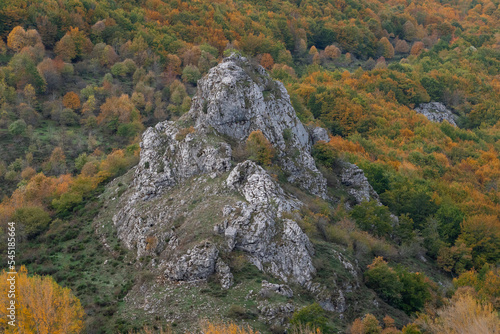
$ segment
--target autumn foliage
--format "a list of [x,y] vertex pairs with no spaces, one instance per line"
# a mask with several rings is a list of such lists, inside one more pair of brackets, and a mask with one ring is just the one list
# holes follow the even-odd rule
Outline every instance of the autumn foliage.
[[263,165],[269,165],[275,154],[275,151],[271,144],[260,130],[256,130],[251,133],[248,138],[246,142],[246,148],[250,155],[252,159]]
[[[18,327],[12,327],[7,324],[6,307],[0,308],[0,330],[4,333],[28,333],[51,334],[76,334],[81,332],[83,325],[84,311],[79,301],[71,292],[69,288],[64,288],[60,286],[49,276],[29,276],[25,267],[21,267],[16,276],[16,287],[17,291],[16,298],[16,323]],[[10,302],[7,298],[9,287],[9,281],[6,280],[12,275],[4,271],[0,275],[0,304],[5,306]]]
[[66,108],[75,109],[79,109],[81,104],[79,96],[74,92],[68,92],[63,98],[63,104]]

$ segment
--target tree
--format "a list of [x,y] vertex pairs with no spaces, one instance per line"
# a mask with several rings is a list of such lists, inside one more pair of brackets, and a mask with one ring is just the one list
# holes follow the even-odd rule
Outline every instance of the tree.
[[28,84],[24,87],[23,94],[29,106],[32,106],[33,104],[36,100],[36,93],[34,87],[30,84]]
[[386,261],[384,261],[382,257],[376,257],[370,265],[368,265],[368,270],[364,273],[365,281],[367,286],[372,289],[385,301],[393,305],[397,305],[401,299],[401,291],[403,287],[395,270],[388,265]]
[[105,124],[111,130],[117,130],[120,123],[128,123],[140,120],[140,116],[133,103],[127,94],[123,94],[119,97],[114,96],[106,99],[105,103],[101,105],[100,109],[101,111],[97,118],[98,124]]
[[16,52],[20,51],[24,48],[28,46],[34,46],[41,43],[41,38],[36,30],[33,29],[26,31],[20,26],[16,26],[11,32],[8,36],[7,41],[7,46]]
[[439,251],[437,259],[437,262],[445,271],[460,274],[466,270],[469,269],[472,263],[472,257],[471,253],[472,249],[466,246],[462,240],[457,240],[454,246],[450,247],[442,247]]
[[423,274],[410,272],[401,267],[398,270],[398,278],[402,285],[401,294],[401,300],[398,306],[408,314],[419,311],[424,307],[425,303],[431,299],[430,286],[426,278]]
[[76,46],[73,40],[70,35],[66,34],[59,42],[57,42],[54,50],[56,54],[64,60],[66,61],[70,61],[76,57],[77,55]]
[[374,315],[367,313],[362,319],[358,318],[352,323],[350,330],[350,334],[382,334],[382,327],[377,319]]
[[364,201],[354,207],[350,214],[352,218],[356,221],[356,223],[361,229],[372,233],[379,236],[383,236],[392,231],[391,218],[389,209],[385,206],[379,205],[376,201],[372,200],[368,202]]
[[263,54],[261,59],[260,61],[260,65],[264,67],[265,69],[270,70],[272,69],[274,65],[274,61],[272,56],[268,53],[264,53],[266,54]]
[[60,41],[56,43],[55,50],[56,54],[61,57],[65,60],[69,61],[82,56],[91,52],[93,46],[91,41],[85,36],[84,32],[79,30],[79,28],[71,28],[66,34]]
[[325,56],[330,59],[336,59],[340,57],[341,53],[340,49],[334,45],[330,45],[326,47],[324,51],[325,52]]
[[497,263],[500,259],[500,230],[498,227],[500,224],[496,215],[477,215],[467,218],[461,225],[461,230],[462,232],[458,239],[464,242],[468,247],[472,248],[472,254],[476,267],[480,267],[485,263]]
[[201,78],[201,74],[199,70],[196,66],[192,65],[187,65],[184,69],[182,73],[182,80],[185,82],[192,84],[196,84],[199,79]]
[[290,321],[291,325],[297,328],[303,326],[307,328],[312,328],[313,330],[317,328],[321,331],[326,331],[328,327],[327,323],[327,319],[325,315],[325,312],[317,302],[312,304],[304,307],[294,313]]
[[390,42],[386,37],[384,37],[380,39],[379,44],[381,48],[381,53],[384,58],[390,59],[394,57],[394,48]]
[[46,229],[51,220],[50,215],[44,210],[40,207],[24,207],[17,209],[11,219],[22,227],[28,238],[35,236],[41,232]]
[[399,40],[396,42],[395,49],[394,47],[395,52],[400,53],[408,53],[410,50],[410,48],[408,44],[405,40]]
[[424,48],[424,44],[422,42],[418,41],[419,42],[415,42],[412,47],[410,53],[413,55],[419,55],[420,53]]
[[403,26],[404,39],[405,39],[408,41],[412,41],[415,39],[417,31],[414,25],[411,21],[406,21],[404,25]]
[[246,149],[250,154],[250,158],[256,161],[260,164],[265,165],[269,165],[273,157],[274,157],[275,151],[271,144],[260,130],[256,130],[251,133],[248,138],[246,142]]
[[48,161],[43,164],[43,168],[45,172],[56,174],[61,174],[65,172],[66,168],[66,158],[63,151],[61,147],[55,147],[51,154],[51,155]]
[[62,82],[61,73],[64,67],[64,63],[61,59],[53,60],[49,58],[46,58],[36,66],[39,72],[43,77],[47,85],[47,88],[51,90],[59,88]]
[[24,134],[26,130],[27,125],[25,121],[21,119],[16,121],[15,121],[11,124],[9,126],[8,130],[11,135],[16,136],[20,136]]
[[[74,296],[69,288],[64,288],[60,286],[49,276],[40,276],[36,275],[29,277],[26,269],[23,265],[16,276],[16,288],[17,293],[16,300],[16,318],[18,327],[13,327],[8,324],[7,311],[6,307],[0,308],[0,331],[6,334],[11,334],[20,332],[25,333],[50,334],[75,334],[80,333],[83,328],[84,311],[78,299]],[[12,276],[3,270],[0,276],[0,303],[3,305],[9,305],[8,294],[10,283],[7,279]]]
[[67,108],[75,110],[80,108],[81,104],[79,96],[76,93],[71,91],[71,92],[66,93],[64,97],[63,98],[63,105]]

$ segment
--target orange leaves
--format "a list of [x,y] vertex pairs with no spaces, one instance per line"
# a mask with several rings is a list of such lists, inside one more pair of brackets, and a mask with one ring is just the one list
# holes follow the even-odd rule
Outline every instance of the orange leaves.
[[77,57],[86,54],[90,53],[92,49],[92,42],[86,37],[84,32],[79,30],[79,28],[73,28],[71,27],[69,32],[66,33],[60,41],[56,43],[55,50],[56,54],[66,61],[72,60]]
[[21,51],[25,47],[30,46],[34,46],[38,44],[41,44],[42,40],[37,31],[33,29],[25,31],[21,26],[16,26],[11,32],[8,36],[7,41],[7,46],[17,52]]
[[127,123],[133,120],[138,117],[138,115],[134,105],[127,94],[124,94],[119,97],[114,96],[106,99],[105,103],[101,105],[100,109],[101,111],[97,119],[98,123],[100,124],[106,121],[107,122],[116,119],[121,123]]
[[345,139],[340,136],[330,136],[330,141],[328,144],[337,150],[341,152],[359,153],[361,155],[366,157],[366,153],[364,149],[359,143],[355,143]]
[[415,42],[412,47],[410,52],[412,55],[416,55],[420,54],[420,53],[424,48],[424,44],[422,42],[418,41],[419,42]]
[[[84,311],[78,299],[74,296],[69,288],[64,288],[60,286],[49,276],[42,277],[37,275],[29,277],[26,269],[23,265],[16,276],[16,292],[17,324],[19,328],[7,325],[6,308],[0,309],[0,330],[7,334],[20,332],[25,333],[54,334],[73,334],[80,333],[83,327]],[[7,292],[9,288],[9,282],[6,280],[11,276],[4,271],[0,275],[0,304],[7,305]]]
[[79,109],[81,104],[79,96],[74,92],[67,92],[63,98],[63,105],[67,108],[74,109],[72,110]]
[[262,65],[265,69],[270,70],[273,68],[274,62],[273,58],[272,57],[269,53],[264,53],[266,54],[263,54],[261,59],[260,61],[260,65]]

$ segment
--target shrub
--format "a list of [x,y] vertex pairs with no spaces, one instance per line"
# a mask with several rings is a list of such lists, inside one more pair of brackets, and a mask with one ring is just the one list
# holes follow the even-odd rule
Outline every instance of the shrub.
[[12,217],[13,221],[23,226],[25,232],[28,237],[32,237],[35,236],[41,232],[46,229],[51,220],[50,215],[40,207],[30,206],[26,207],[19,208],[15,211]]
[[255,161],[262,165],[270,165],[271,161],[275,155],[275,151],[271,144],[260,130],[252,132],[249,136],[246,142],[246,148],[250,155],[250,159]]
[[322,331],[328,330],[327,320],[325,312],[317,302],[308,306],[302,308],[294,313],[290,322],[291,326],[298,327],[305,326],[307,327],[318,328]]
[[356,221],[357,225],[363,230],[367,231],[376,235],[381,236],[386,234],[392,231],[390,211],[386,206],[379,205],[377,202],[372,200],[368,202],[364,202],[354,207],[350,214],[352,218]]
[[397,273],[384,261],[382,257],[377,257],[368,267],[368,269],[365,273],[365,281],[367,286],[372,289],[385,301],[393,305],[397,304],[401,299],[401,295],[402,285],[398,278]]
[[190,126],[192,127],[180,129],[178,133],[177,133],[175,138],[177,141],[181,141],[185,139],[188,134],[196,132],[193,126]]

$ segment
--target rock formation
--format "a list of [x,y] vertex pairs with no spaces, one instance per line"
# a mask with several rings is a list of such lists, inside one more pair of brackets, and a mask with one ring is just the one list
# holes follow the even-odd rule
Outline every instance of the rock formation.
[[[133,182],[117,201],[117,210],[112,220],[120,239],[126,247],[137,252],[137,258],[154,257],[152,270],[162,274],[167,280],[190,282],[216,277],[223,289],[229,289],[233,283],[231,268],[223,259],[232,252],[239,251],[261,271],[276,277],[284,283],[302,285],[318,298],[325,309],[342,312],[346,309],[344,294],[340,288],[333,292],[314,280],[316,270],[313,265],[314,247],[297,222],[297,212],[304,204],[294,195],[285,191],[274,175],[251,160],[236,161],[233,152],[243,145],[252,131],[260,130],[277,151],[275,164],[283,171],[287,181],[308,194],[328,200],[326,180],[319,171],[310,152],[315,142],[329,140],[327,131],[318,127],[307,128],[298,120],[286,90],[280,82],[273,81],[261,66],[251,65],[245,58],[233,55],[211,70],[198,84],[198,91],[189,112],[175,122],[166,121],[146,130],[142,137],[140,162],[133,172]],[[357,202],[378,198],[359,168],[347,162],[340,180]],[[292,297],[294,292],[286,285],[266,284],[263,288]],[[356,267],[343,257],[342,263],[357,281]]]
[[431,102],[429,103],[424,103],[419,105],[419,107],[415,108],[415,111],[423,115],[431,121],[436,122],[442,122],[445,120],[454,126],[457,126],[455,121],[456,117],[449,109],[447,109],[445,105],[439,102]]

